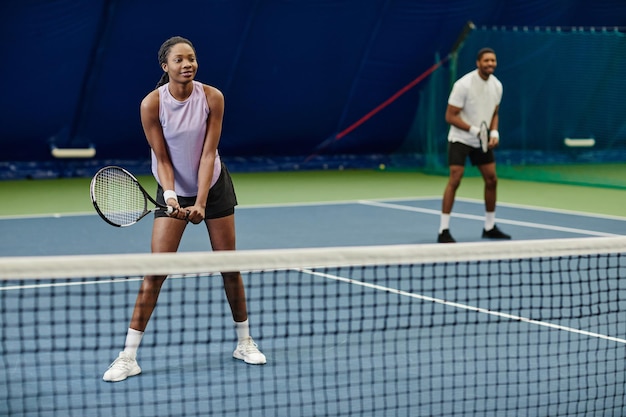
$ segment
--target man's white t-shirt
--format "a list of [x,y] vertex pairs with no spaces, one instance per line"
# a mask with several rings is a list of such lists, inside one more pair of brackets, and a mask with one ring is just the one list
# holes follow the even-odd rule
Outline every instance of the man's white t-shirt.
[[[473,126],[479,127],[484,120],[489,128],[495,109],[500,103],[502,98],[503,90],[502,84],[494,75],[490,75],[487,80],[483,80],[478,73],[478,69],[468,73],[455,82],[448,100],[448,104],[462,109],[459,115],[464,121]],[[480,143],[477,137],[468,132],[451,125],[448,136],[448,141],[453,142],[460,142],[476,148],[480,147]]]

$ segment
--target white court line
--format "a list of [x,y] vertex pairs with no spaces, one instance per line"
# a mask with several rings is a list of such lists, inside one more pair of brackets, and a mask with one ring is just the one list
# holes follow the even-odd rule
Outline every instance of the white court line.
[[[565,227],[529,222],[510,220],[498,218],[497,222],[500,224],[507,224],[540,229],[582,234],[593,236],[611,237],[614,236],[622,236],[621,234],[617,234],[574,228]],[[414,207],[377,201],[365,200],[360,200],[359,204],[399,210],[431,214],[439,216],[441,211],[437,210]],[[472,215],[452,212],[453,217],[484,221],[484,216]]]
[[[110,284],[143,281],[143,277],[137,277],[135,278],[118,278],[102,280],[95,280],[79,282],[46,283],[38,284],[31,284],[19,285],[0,287],[0,291],[6,291],[30,289],[49,288],[91,285]],[[178,275],[168,275],[168,280],[171,280],[185,278],[190,278],[182,274]],[[207,273],[208,276],[215,275],[214,273]],[[240,271],[243,273],[247,271]]]
[[[238,209],[272,208],[291,207],[327,206],[338,205],[363,204],[363,202],[379,202],[383,203],[391,201],[396,202],[409,202],[432,201],[441,202],[441,196],[423,196],[421,197],[411,197],[383,198],[351,200],[338,200],[309,202],[275,203],[244,205],[238,207]],[[498,202],[498,206],[522,209],[532,211],[565,214],[585,217],[626,221],[626,217],[605,214],[553,208],[502,202]],[[455,201],[462,201],[477,204],[484,204],[484,201],[475,199],[461,197],[457,197]]]
[[581,330],[546,322],[536,320],[520,316],[490,310],[473,306],[458,303],[432,297],[411,293],[397,289],[391,288],[325,273],[318,272],[306,269],[301,269],[298,271],[309,274],[351,284],[377,290],[443,305],[460,309],[481,313],[512,320],[568,332],[621,343],[626,345],[626,339],[623,339],[592,332]]
[[[586,212],[571,210],[553,208],[520,204],[502,202],[498,202],[497,206],[521,209],[532,211],[554,213],[572,215],[595,218],[608,219],[622,221],[626,221],[626,217],[622,216]],[[456,198],[457,201],[462,201],[484,205],[484,201],[475,199],[463,198]]]
[[[377,199],[357,200],[337,200],[306,202],[276,203],[250,204],[244,204],[237,206],[237,210],[290,207],[331,206],[338,205],[362,204],[365,202],[378,202],[383,203],[387,201],[401,202],[432,201],[441,201],[441,197],[437,196],[425,196],[421,197],[390,197]],[[608,219],[626,221],[626,217],[604,214],[552,208],[502,202],[498,202],[498,206],[516,208],[543,212],[558,213],[595,218]],[[51,213],[41,214],[7,215],[0,215],[0,220],[42,218],[80,217],[83,216],[97,216],[94,210],[86,212]],[[479,204],[483,204],[483,201],[469,198],[457,197],[456,200]],[[428,209],[422,209],[429,213]]]
[[118,279],[113,279],[92,281],[78,282],[49,283],[43,284],[31,284],[0,287],[0,291],[22,290],[25,289],[54,288],[59,287],[80,286],[85,285],[95,285],[113,283],[122,283],[136,281],[142,281],[144,278],[120,278]]

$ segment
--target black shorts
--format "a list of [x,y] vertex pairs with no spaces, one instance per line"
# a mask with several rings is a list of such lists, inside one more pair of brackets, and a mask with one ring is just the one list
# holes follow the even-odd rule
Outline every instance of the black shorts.
[[[238,204],[232,179],[224,163],[222,163],[220,176],[215,184],[211,188],[207,200],[205,212],[205,219],[213,219],[225,217],[233,214],[235,206]],[[179,205],[184,208],[195,204],[196,196],[188,197],[178,196]],[[165,204],[163,193],[163,188],[159,185],[157,188],[156,201],[161,204]],[[160,217],[168,217],[168,213],[158,210],[154,212],[155,218]]]
[[459,165],[464,166],[469,155],[472,166],[479,166],[495,162],[495,156],[492,148],[485,153],[481,148],[475,148],[460,142],[448,142],[448,165]]

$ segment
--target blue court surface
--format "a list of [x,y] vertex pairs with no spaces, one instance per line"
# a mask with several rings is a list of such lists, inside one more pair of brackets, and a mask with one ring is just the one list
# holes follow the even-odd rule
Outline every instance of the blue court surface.
[[[253,206],[239,207],[236,213],[237,249],[263,249],[435,243],[438,231],[441,198],[432,198],[392,200],[367,200],[332,203]],[[125,228],[112,227],[101,220],[94,212],[75,215],[58,215],[31,217],[0,217],[0,230],[5,238],[0,241],[0,256],[77,255],[81,254],[144,253],[150,251],[151,218],[148,216],[135,225]],[[496,224],[516,240],[626,235],[626,218],[508,205],[499,203]],[[458,242],[480,241],[484,215],[483,202],[475,200],[457,199],[454,207],[450,230]],[[190,225],[186,231],[181,244],[181,251],[210,251],[206,230],[202,225]]]
[[[176,278],[169,279],[139,353],[143,374],[115,384],[102,382],[102,373],[120,350],[139,279],[59,287],[42,285],[1,288],[5,321],[18,320],[26,324],[18,329],[8,326],[2,337],[0,369],[0,415],[58,415],[58,410],[82,409],[74,415],[157,416],[184,415],[256,416],[385,415],[415,416],[446,415],[515,416],[526,415],[620,415],[626,413],[624,379],[626,325],[621,318],[626,289],[614,272],[599,278],[586,299],[586,284],[576,271],[588,268],[589,259],[572,268],[572,278],[536,276],[525,269],[503,271],[500,265],[481,265],[471,285],[453,282],[468,279],[444,266],[393,269],[393,273],[367,269],[285,271],[268,275],[246,274],[253,335],[268,358],[267,366],[247,366],[231,358],[233,333],[219,280]],[[237,211],[238,249],[262,249],[435,243],[438,229],[440,198],[239,207]],[[148,253],[151,223],[149,217],[128,228],[113,228],[92,214],[0,218],[1,256]],[[626,218],[499,204],[496,223],[516,240],[592,237],[626,235]],[[483,224],[482,201],[457,200],[450,226],[458,242],[479,241]],[[180,251],[202,251],[210,249],[204,226],[189,226]],[[475,310],[512,311],[550,323],[558,320],[558,328]],[[36,298],[39,308],[16,312],[22,302]],[[571,296],[571,304],[551,305],[554,294],[561,300]],[[31,332],[38,332],[37,347],[29,346]],[[51,317],[42,307],[54,303],[56,313]],[[89,325],[104,311],[107,317],[95,326]],[[73,317],[70,308],[83,312],[81,317]],[[587,333],[578,332],[582,322]]]

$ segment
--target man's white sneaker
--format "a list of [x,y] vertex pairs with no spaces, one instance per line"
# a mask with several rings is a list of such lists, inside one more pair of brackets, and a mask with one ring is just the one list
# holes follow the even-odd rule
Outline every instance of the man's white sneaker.
[[256,364],[260,365],[266,363],[266,358],[264,354],[259,350],[257,345],[250,336],[244,340],[239,342],[233,354],[234,358],[242,360],[249,364]]
[[135,357],[122,351],[112,364],[109,367],[103,376],[103,380],[109,382],[118,382],[127,379],[128,377],[137,375],[141,373],[141,369],[138,364]]

